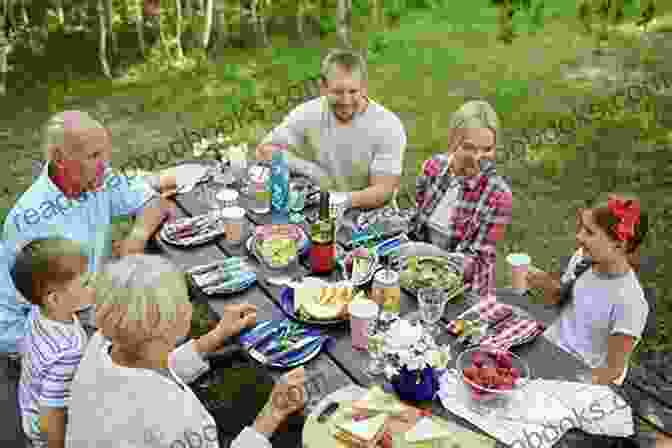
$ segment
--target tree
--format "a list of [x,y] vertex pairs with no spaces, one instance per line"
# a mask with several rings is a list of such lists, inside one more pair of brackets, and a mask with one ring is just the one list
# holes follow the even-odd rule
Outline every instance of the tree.
[[346,48],[352,48],[351,32],[352,22],[352,0],[338,0],[337,7],[337,35],[342,46]]
[[112,78],[107,56],[107,44],[108,38],[107,21],[105,15],[105,5],[104,7],[105,0],[98,0],[97,7],[99,27],[99,59],[103,73],[108,78]]
[[[177,56],[180,60],[184,58],[184,54],[183,52],[181,40],[182,36],[182,15],[181,0],[175,0],[176,10],[176,38],[177,52]],[[187,5],[189,2],[187,0]]]
[[202,45],[203,49],[207,49],[209,44],[212,28],[213,17],[213,13],[214,5],[213,0],[206,0],[205,20],[205,24],[203,32]]
[[6,96],[6,84],[8,68],[7,56],[11,50],[9,39],[7,37],[7,30],[9,26],[6,19],[9,0],[0,0],[0,96]]
[[146,54],[146,42],[144,36],[144,23],[143,4],[143,0],[135,0],[136,27],[136,31],[138,36],[138,41],[140,52],[143,58]]

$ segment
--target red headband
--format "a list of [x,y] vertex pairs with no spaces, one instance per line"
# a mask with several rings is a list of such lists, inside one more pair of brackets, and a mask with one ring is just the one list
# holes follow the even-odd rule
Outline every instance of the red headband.
[[615,230],[616,234],[621,241],[628,241],[635,235],[635,225],[639,223],[640,219],[640,206],[639,202],[630,200],[622,200],[611,197],[608,201],[608,207],[614,216],[618,218],[620,222],[616,226]]

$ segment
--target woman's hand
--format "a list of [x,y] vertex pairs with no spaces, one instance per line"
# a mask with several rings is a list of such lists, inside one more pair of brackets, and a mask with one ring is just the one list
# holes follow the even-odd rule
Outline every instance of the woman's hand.
[[255,430],[269,438],[286,419],[292,414],[304,408],[306,400],[304,387],[305,379],[305,371],[302,366],[285,374],[284,379],[276,383],[266,404],[255,420],[254,425]]
[[269,161],[272,159],[272,155],[276,145],[268,144],[259,144],[256,149],[256,159],[260,161],[263,160]]
[[221,319],[214,331],[220,332],[226,338],[239,334],[244,328],[251,328],[256,325],[257,313],[257,306],[247,303],[242,303],[240,304],[235,304],[225,307],[221,317]]

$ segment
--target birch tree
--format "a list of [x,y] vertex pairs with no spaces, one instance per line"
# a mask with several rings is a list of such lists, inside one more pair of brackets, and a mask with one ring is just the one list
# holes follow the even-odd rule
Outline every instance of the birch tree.
[[337,34],[341,45],[345,48],[352,48],[351,32],[352,20],[352,0],[338,0],[337,7]]
[[[176,36],[177,56],[179,60],[182,60],[184,57],[181,40],[182,38],[182,9],[181,0],[175,0],[176,8]],[[186,2],[189,3],[189,1]]]
[[108,41],[105,13],[105,5],[104,7],[105,0],[98,0],[97,6],[99,29],[99,61],[100,61],[103,73],[108,78],[112,78],[107,56],[107,39]]
[[144,25],[143,4],[143,0],[135,0],[136,29],[137,35],[140,52],[143,57],[143,59],[146,54],[146,42],[144,36]]
[[205,20],[205,24],[203,32],[202,45],[202,49],[207,49],[209,44],[211,35],[213,18],[214,0],[206,0]]
[[6,85],[8,66],[7,57],[11,49],[9,40],[6,38],[7,33],[6,31],[9,25],[6,20],[7,14],[7,9],[9,4],[9,0],[0,0],[0,96],[6,96]]
[[118,49],[116,35],[113,28],[113,4],[112,0],[105,0],[104,2],[105,12],[104,10],[106,23],[107,33],[107,37],[111,45],[110,49],[112,55],[117,55]]

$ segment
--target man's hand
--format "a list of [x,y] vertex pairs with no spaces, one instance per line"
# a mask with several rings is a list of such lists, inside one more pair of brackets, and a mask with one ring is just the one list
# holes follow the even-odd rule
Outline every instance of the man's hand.
[[608,385],[614,382],[623,372],[609,367],[603,367],[601,368],[596,368],[592,370],[592,380],[593,384]]
[[256,160],[264,160],[268,161],[272,160],[272,154],[275,149],[275,145],[269,144],[259,144],[256,149]]

